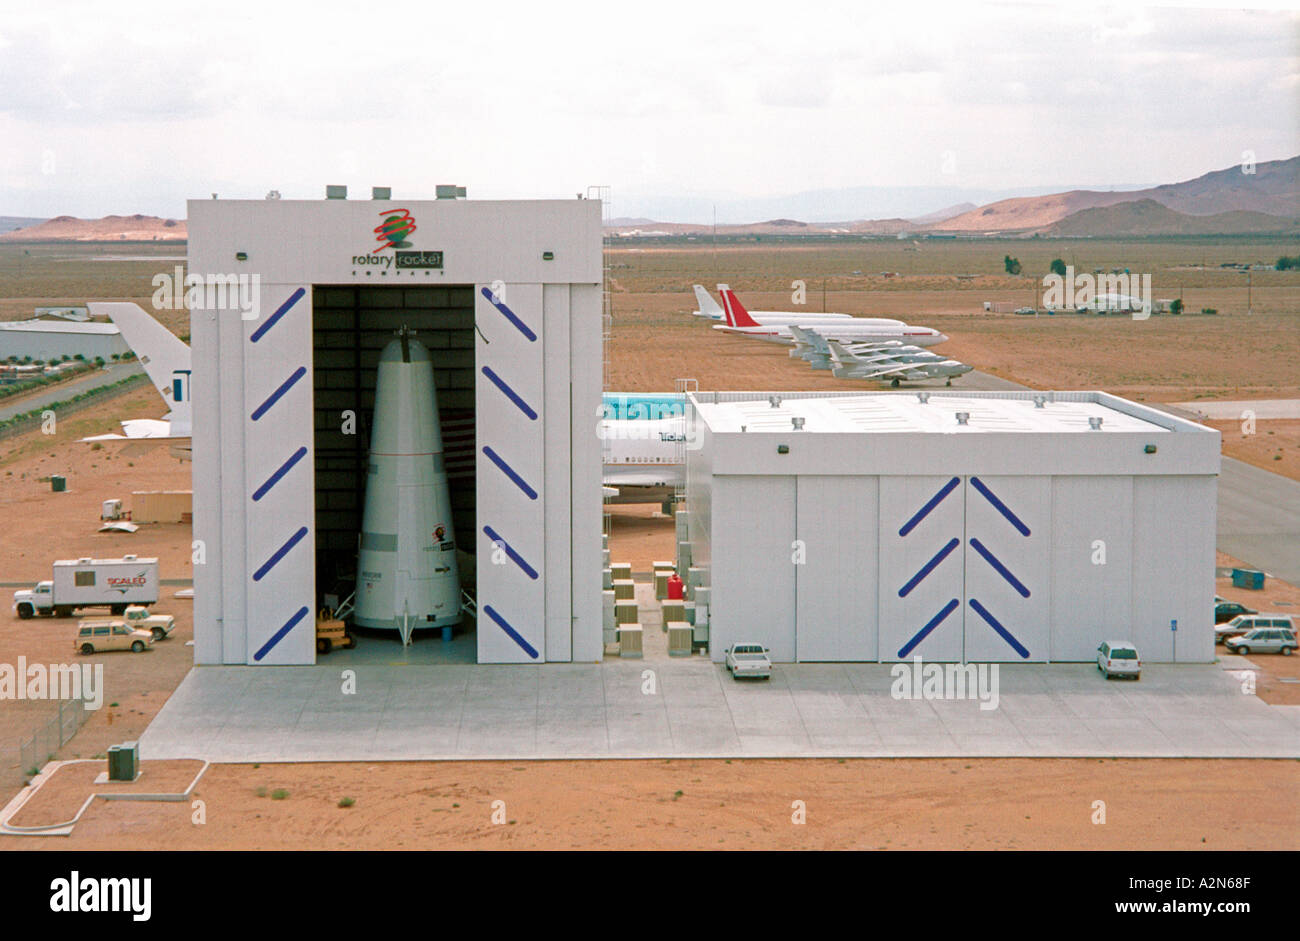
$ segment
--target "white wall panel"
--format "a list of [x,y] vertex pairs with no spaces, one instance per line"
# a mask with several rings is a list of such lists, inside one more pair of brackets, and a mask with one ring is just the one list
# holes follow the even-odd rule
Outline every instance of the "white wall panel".
[[879,480],[879,541],[880,563],[879,606],[879,652],[881,661],[907,660],[918,654],[928,660],[961,661],[963,644],[963,598],[964,489],[960,476],[881,477]]
[[[543,291],[540,284],[505,284],[501,295],[490,299],[491,285],[476,285],[476,349],[477,549],[478,659],[480,663],[543,662],[546,657],[546,416]],[[559,419],[567,427],[568,414]]]
[[801,476],[797,478],[797,535],[807,555],[803,564],[796,565],[797,597],[797,658],[801,661],[857,661],[877,659],[878,478],[850,476]]
[[[545,369],[545,411],[547,432],[544,437],[545,459],[545,559],[548,566],[561,573],[569,571],[571,562],[570,523],[572,514],[570,467],[572,463],[570,405],[570,291],[569,285],[544,285],[542,341]],[[572,658],[572,579],[556,578],[545,590],[545,660],[569,662]]]
[[712,499],[715,518],[712,549],[712,575],[710,621],[710,642],[713,659],[722,659],[726,648],[735,642],[756,641],[770,648],[772,660],[788,662],[795,660],[796,576],[791,556],[795,534],[796,486],[794,477],[732,476],[714,479]]
[[1051,660],[1058,661],[1092,661],[1101,640],[1126,638],[1131,624],[1133,560],[1133,479],[1128,477],[1061,476],[1053,479]]
[[[571,452],[569,456],[570,490],[571,587],[572,597],[572,660],[584,662],[599,662],[603,656],[601,585],[602,474],[600,442],[595,433],[598,413],[601,407],[602,368],[601,331],[601,286],[597,284],[573,284],[569,290],[569,383],[571,399]],[[558,364],[551,363],[549,368],[554,371]]]
[[244,421],[244,483],[246,611],[247,634],[245,663],[254,664],[312,664],[315,660],[313,395],[310,286],[263,285],[260,318],[241,322],[244,336],[244,384],[242,410]]
[[1047,661],[1049,652],[1051,511],[1051,478],[974,475],[966,479],[965,572],[965,633],[964,658],[966,662],[1025,661]]
[[[1213,624],[1213,583],[1205,576],[1215,565],[1215,534],[1216,484],[1213,478],[1152,477],[1137,478],[1134,483],[1133,514],[1134,560],[1132,633],[1126,638],[1135,642],[1143,658],[1152,661],[1207,662],[1214,659]],[[1169,625],[1174,619],[1179,624],[1176,638]]]

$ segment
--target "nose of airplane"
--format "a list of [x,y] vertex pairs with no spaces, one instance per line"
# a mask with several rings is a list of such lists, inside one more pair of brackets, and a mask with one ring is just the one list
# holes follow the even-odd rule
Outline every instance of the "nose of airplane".
[[936,331],[936,341],[939,343],[946,342],[949,338],[948,336]]

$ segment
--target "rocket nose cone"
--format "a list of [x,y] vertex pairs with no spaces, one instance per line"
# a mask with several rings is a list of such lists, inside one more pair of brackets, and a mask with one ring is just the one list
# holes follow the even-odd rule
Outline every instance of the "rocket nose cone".
[[408,357],[403,357],[403,338],[393,338],[382,350],[380,358],[380,363],[397,362],[428,362],[430,358],[426,347],[416,339],[407,336],[405,341],[408,349]]

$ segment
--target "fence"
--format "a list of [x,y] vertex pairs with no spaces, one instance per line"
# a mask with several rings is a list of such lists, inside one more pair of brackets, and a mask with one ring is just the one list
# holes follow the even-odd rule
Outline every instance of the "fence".
[[128,377],[112,385],[98,387],[88,391],[75,400],[50,404],[38,407],[34,414],[22,420],[0,427],[0,440],[24,433],[40,426],[43,420],[42,415],[43,410],[53,410],[61,420],[82,410],[112,399],[132,391],[150,380],[144,373]]
[[89,718],[90,712],[82,699],[65,700],[59,699],[57,713],[37,725],[30,738],[19,741],[19,770],[25,776],[40,768],[68,742]]

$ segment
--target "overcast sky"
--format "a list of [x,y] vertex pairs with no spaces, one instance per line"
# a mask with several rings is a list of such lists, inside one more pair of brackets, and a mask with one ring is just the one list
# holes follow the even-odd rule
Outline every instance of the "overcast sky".
[[399,196],[431,196],[437,182],[467,184],[471,197],[571,196],[589,184],[612,184],[616,212],[629,214],[651,197],[748,198],[856,186],[1018,187],[1172,182],[1237,163],[1250,150],[1262,161],[1300,154],[1300,17],[1285,0],[1272,11],[1008,4],[844,3],[502,3],[249,3],[227,0],[191,10],[175,2],[16,3],[0,0],[0,215],[147,213],[182,217],[185,199],[210,195],[319,198],[326,183],[347,183],[358,196],[386,184]]

